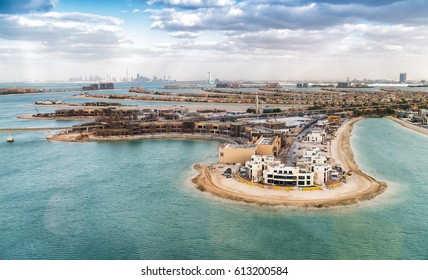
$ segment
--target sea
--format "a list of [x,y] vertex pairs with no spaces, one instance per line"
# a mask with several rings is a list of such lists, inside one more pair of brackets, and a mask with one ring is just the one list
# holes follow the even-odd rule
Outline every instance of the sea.
[[[0,259],[7,260],[46,259],[85,260],[196,259],[287,259],[308,260],[330,259],[428,259],[428,173],[426,169],[428,162],[428,137],[402,127],[391,120],[378,118],[362,120],[355,125],[351,141],[357,163],[364,172],[388,184],[387,191],[374,199],[354,205],[324,209],[299,209],[284,207],[265,207],[222,199],[196,189],[190,180],[195,174],[192,164],[217,162],[217,150],[222,142],[210,140],[150,140],[85,143],[65,143],[46,141],[46,132],[13,133],[15,143],[6,143],[7,134],[0,132]],[[16,119],[18,115],[35,113],[34,102],[38,100],[57,99],[76,102],[72,92],[51,92],[47,93],[0,96],[0,128],[23,127],[59,127],[80,123],[68,121],[39,121]],[[49,112],[55,109],[39,107],[39,111]],[[76,85],[62,84],[61,89]],[[43,87],[59,85],[34,85]]]

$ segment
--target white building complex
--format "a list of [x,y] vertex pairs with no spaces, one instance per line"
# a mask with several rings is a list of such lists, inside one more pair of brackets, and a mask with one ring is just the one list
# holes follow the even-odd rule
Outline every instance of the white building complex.
[[320,149],[314,147],[312,148],[308,148],[303,150],[302,158],[297,161],[297,166],[303,168],[308,169],[314,173],[314,180],[315,184],[321,185],[331,180],[332,168],[331,164],[327,164],[327,158],[321,155]]
[[270,165],[276,165],[281,163],[280,161],[276,161],[274,157],[272,156],[266,156],[254,155],[251,157],[251,161],[246,161],[245,166],[247,170],[247,174],[249,178],[250,178],[252,182],[262,182],[263,180],[263,171],[266,170],[267,166]]
[[321,156],[320,149],[316,148],[312,148],[304,150],[303,155],[297,166],[288,166],[282,163],[273,156],[259,155],[255,155],[251,156],[251,161],[247,161],[245,165],[248,178],[253,182],[261,183],[280,186],[297,187],[305,187],[317,185],[322,185],[331,180],[332,172],[332,166],[327,163],[327,157]]
[[312,131],[307,133],[303,138],[302,141],[305,142],[317,143],[318,144],[324,142],[326,136],[325,131],[316,129],[318,130],[312,130]]
[[245,164],[248,176],[252,182],[261,182],[267,184],[295,187],[305,187],[314,185],[314,173],[309,170],[303,170],[298,167],[286,166],[272,156],[265,156],[253,155],[251,161],[247,161]]
[[306,170],[300,169],[299,167],[287,166],[283,164],[279,164],[277,165],[272,165],[268,166],[266,170],[263,171],[263,178],[265,183],[283,186],[301,187],[314,186],[314,173]]

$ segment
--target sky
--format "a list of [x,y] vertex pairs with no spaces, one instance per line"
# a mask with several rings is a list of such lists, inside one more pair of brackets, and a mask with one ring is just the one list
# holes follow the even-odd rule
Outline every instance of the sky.
[[206,80],[209,71],[220,80],[298,80],[397,79],[400,72],[406,72],[408,78],[413,80],[428,79],[428,0],[409,0],[405,1],[385,0],[378,1],[330,0],[311,1],[295,0],[123,0],[0,0],[0,81],[33,80],[66,80],[70,77],[91,75],[124,77],[128,68],[129,77],[138,74],[148,76],[169,76],[177,80]]

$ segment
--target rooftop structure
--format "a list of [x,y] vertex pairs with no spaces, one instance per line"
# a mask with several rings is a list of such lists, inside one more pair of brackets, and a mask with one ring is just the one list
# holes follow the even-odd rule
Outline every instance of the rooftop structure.
[[253,155],[262,155],[275,157],[278,156],[281,145],[281,139],[279,136],[269,137],[265,137],[261,136],[254,144],[241,145],[231,144],[226,144],[219,148],[219,163],[243,163],[251,160]]

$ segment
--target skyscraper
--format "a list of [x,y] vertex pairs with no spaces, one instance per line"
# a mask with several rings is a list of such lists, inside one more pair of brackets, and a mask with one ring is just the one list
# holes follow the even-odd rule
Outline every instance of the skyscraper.
[[213,77],[211,72],[208,72],[208,83],[210,84],[214,84]]
[[406,83],[407,78],[407,74],[405,73],[400,73],[399,80],[400,83]]

